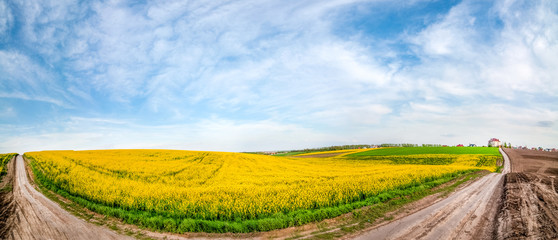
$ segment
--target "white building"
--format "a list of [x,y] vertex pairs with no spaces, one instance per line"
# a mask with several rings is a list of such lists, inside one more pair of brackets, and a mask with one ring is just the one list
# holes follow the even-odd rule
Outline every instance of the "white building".
[[501,147],[502,145],[499,139],[495,138],[493,138],[489,140],[488,145],[490,147]]

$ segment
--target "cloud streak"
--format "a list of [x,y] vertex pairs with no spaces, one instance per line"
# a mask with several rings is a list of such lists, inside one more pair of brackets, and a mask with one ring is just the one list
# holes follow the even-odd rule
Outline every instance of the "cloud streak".
[[[74,148],[146,147],[154,146],[242,151],[352,143],[356,141],[376,143],[389,141],[459,143],[468,139],[478,144],[493,136],[527,144],[548,146],[557,141],[558,127],[546,122],[557,122],[558,78],[558,19],[556,2],[540,0],[532,4],[525,1],[463,2],[423,1],[404,2],[343,0],[324,3],[320,1],[288,2],[211,1],[207,2],[164,1],[133,3],[124,1],[74,2],[52,1],[41,3],[30,1],[0,2],[0,31],[3,35],[0,41],[0,105],[12,111],[0,123],[18,126],[26,130],[0,132],[1,136],[18,135],[21,140],[30,139],[27,149],[63,148],[74,145],[59,138],[83,138]],[[403,18],[394,13],[401,10],[414,15]],[[18,148],[15,141],[1,149]],[[507,118],[493,117],[494,112]],[[80,127],[68,128],[77,122]],[[376,14],[381,8],[386,14]]]

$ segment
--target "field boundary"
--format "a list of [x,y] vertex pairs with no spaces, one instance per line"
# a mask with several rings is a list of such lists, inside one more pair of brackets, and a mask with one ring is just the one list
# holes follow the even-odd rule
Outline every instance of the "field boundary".
[[498,148],[486,147],[397,147],[395,148],[384,148],[358,152],[346,155],[346,156],[350,157],[369,156],[398,156],[411,155],[428,154],[432,155],[439,154],[447,154],[458,155],[462,154],[473,155],[477,154],[484,155],[492,155],[499,156],[500,154]]

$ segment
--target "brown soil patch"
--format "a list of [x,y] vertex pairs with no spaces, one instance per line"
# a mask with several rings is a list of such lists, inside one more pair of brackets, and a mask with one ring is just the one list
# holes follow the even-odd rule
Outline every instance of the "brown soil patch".
[[558,169],[558,152],[548,152],[531,150],[513,149],[504,149],[510,158],[512,167],[510,172],[524,172],[537,173],[549,176],[554,176],[558,177],[558,172],[554,169]]
[[[534,159],[541,160],[554,161],[558,161],[558,156],[551,156],[554,154],[545,152],[538,151],[536,151],[541,153],[538,155],[520,155],[525,159]],[[528,150],[531,151],[533,150]]]
[[504,149],[510,158],[512,165],[512,172],[506,175],[504,183],[504,193],[502,196],[502,206],[499,214],[498,239],[558,239],[558,153],[547,152],[528,150]]
[[558,195],[556,178],[534,173],[510,173],[505,176],[503,200],[503,206],[499,216],[498,239],[558,239]]
[[7,165],[7,174],[1,179],[0,186],[0,239],[6,239],[14,225],[16,224],[17,218],[15,218],[16,205],[14,199],[13,190],[14,168],[14,158]]
[[548,168],[545,172],[546,174],[551,175],[558,176],[558,168]]

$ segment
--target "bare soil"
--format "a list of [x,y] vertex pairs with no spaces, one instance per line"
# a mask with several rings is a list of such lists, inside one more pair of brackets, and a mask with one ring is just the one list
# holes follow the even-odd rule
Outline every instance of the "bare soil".
[[547,152],[531,150],[511,149],[505,149],[511,160],[512,165],[511,172],[536,173],[547,176],[551,176],[558,177],[558,152]]
[[15,223],[15,211],[16,207],[14,199],[13,190],[14,168],[15,157],[7,164],[7,173],[2,179],[0,183],[0,239],[4,239],[8,238],[8,236]]
[[498,216],[498,239],[558,239],[558,183],[557,179],[558,161],[558,153],[553,153],[529,150],[520,150],[506,149],[506,153],[510,156],[512,164],[512,173],[506,174],[502,199],[503,203]]

